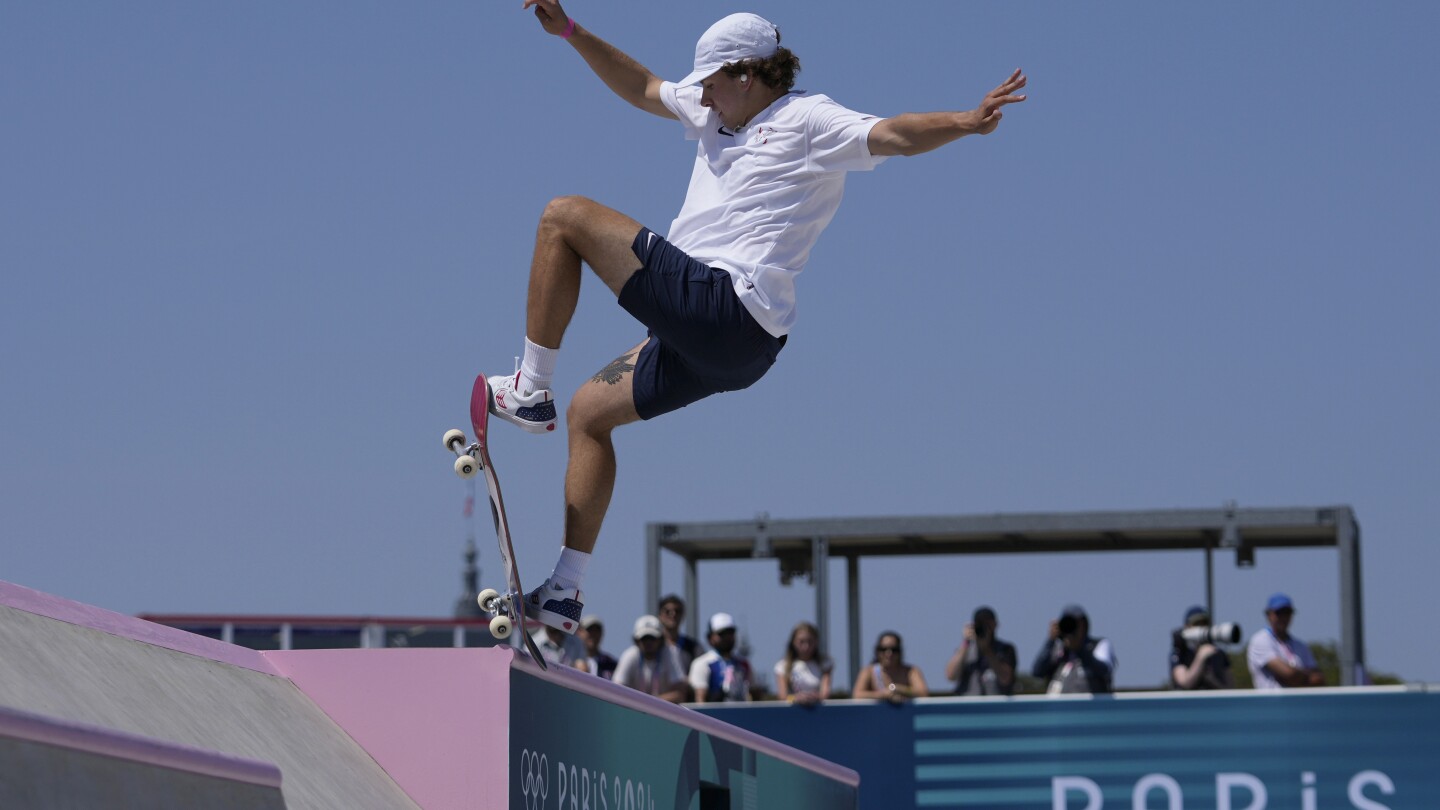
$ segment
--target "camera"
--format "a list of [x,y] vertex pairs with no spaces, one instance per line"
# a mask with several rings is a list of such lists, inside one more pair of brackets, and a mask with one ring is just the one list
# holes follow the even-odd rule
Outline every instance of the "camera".
[[1237,644],[1241,640],[1242,632],[1240,625],[1235,623],[1222,623],[1217,625],[1188,627],[1179,631],[1189,646],[1196,647],[1204,643],[1221,644]]
[[1074,633],[1078,626],[1078,621],[1075,616],[1066,614],[1060,617],[1058,624],[1059,635],[1062,637],[1068,636]]

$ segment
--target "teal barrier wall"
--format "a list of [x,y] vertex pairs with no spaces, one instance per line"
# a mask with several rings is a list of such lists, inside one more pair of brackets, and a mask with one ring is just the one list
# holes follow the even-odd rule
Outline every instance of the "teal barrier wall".
[[509,753],[512,771],[509,806],[514,810],[713,810],[736,808],[785,808],[789,810],[853,810],[858,806],[855,788],[755,749],[694,728],[552,684],[517,670],[512,675],[510,697],[511,712]]
[[1433,810],[1440,807],[1440,692],[1356,689],[1276,693],[1241,692],[1201,695],[1174,693],[1096,698],[930,699],[899,706],[855,701],[836,702],[811,709],[783,704],[702,708],[708,714],[860,772],[860,807],[870,810],[922,807],[1102,810],[1109,808],[1253,810],[1280,809]]

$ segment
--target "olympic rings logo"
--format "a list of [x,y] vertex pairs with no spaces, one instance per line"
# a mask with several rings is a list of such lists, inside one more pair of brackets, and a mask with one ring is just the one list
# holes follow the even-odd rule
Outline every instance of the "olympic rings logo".
[[520,786],[527,810],[540,810],[544,807],[548,792],[548,756],[537,752],[532,752],[527,748],[522,751],[520,758]]

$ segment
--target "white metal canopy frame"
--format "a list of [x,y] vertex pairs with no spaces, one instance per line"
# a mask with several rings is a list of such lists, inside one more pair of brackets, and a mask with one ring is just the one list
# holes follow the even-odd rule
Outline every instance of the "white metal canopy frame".
[[766,514],[750,520],[647,524],[646,598],[652,610],[661,597],[661,553],[666,550],[683,558],[687,633],[698,637],[698,563],[704,560],[777,559],[783,584],[803,575],[816,586],[815,620],[823,645],[828,641],[829,558],[846,559],[848,646],[852,683],[861,661],[860,637],[859,560],[871,556],[1200,550],[1204,552],[1207,609],[1214,610],[1213,555],[1217,549],[1234,549],[1237,567],[1253,567],[1256,549],[1332,547],[1338,550],[1341,617],[1340,674],[1342,685],[1365,683],[1359,528],[1352,507],[1236,508],[1233,502],[1219,509],[1029,513],[918,517],[862,517],[819,519],[770,519]]

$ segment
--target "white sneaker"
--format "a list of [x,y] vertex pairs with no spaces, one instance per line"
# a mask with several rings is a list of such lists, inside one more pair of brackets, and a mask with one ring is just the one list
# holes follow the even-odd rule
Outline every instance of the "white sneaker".
[[583,610],[583,593],[577,589],[565,588],[548,578],[545,582],[526,596],[524,606],[526,617],[535,619],[549,626],[573,635],[577,631]]
[[492,393],[490,412],[503,419],[519,426],[528,432],[539,434],[556,430],[556,407],[551,391],[547,389],[540,389],[524,395],[515,387],[519,376],[518,372],[514,374],[487,377]]

